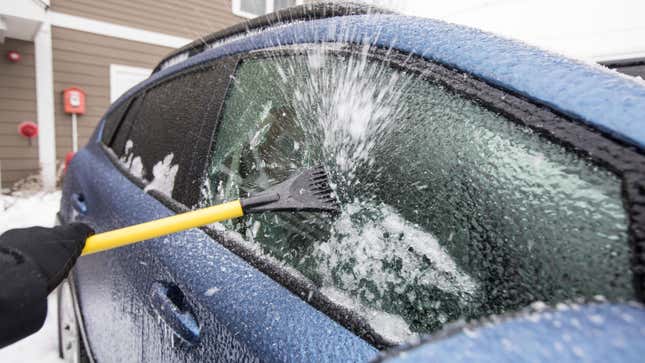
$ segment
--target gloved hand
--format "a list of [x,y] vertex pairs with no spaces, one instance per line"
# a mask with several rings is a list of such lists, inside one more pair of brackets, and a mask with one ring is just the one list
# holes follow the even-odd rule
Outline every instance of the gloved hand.
[[47,310],[47,295],[57,287],[67,275],[81,253],[87,237],[94,233],[88,225],[76,223],[52,228],[35,227],[10,230],[0,236],[0,328],[0,348],[13,343],[39,330],[45,321]]
[[48,293],[58,286],[67,275],[80,255],[85,244],[85,240],[95,232],[90,227],[81,223],[74,223],[51,228],[37,227],[9,230],[0,236],[0,249],[7,248],[19,253],[36,265],[46,279]]

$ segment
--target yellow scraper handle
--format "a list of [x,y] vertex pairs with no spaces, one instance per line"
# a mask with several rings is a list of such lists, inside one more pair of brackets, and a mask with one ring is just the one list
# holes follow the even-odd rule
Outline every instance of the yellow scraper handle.
[[240,200],[234,201],[189,212],[119,229],[93,235],[87,239],[81,255],[86,255],[123,246],[193,228],[202,226],[217,222],[240,217],[244,215]]

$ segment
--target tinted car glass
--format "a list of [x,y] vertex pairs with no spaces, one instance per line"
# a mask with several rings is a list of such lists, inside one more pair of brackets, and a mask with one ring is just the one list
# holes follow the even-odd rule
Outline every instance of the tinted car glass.
[[103,127],[103,131],[101,137],[101,142],[107,145],[110,145],[114,136],[122,121],[127,113],[129,107],[133,99],[129,99],[117,107],[105,116],[105,123]]
[[130,139],[130,133],[132,128],[138,117],[143,101],[143,97],[141,95],[140,97],[136,97],[129,101],[129,107],[125,108],[119,123],[113,126],[113,136],[108,140],[104,139],[104,141],[115,153],[119,158],[126,158],[129,151],[126,147],[126,145]]
[[323,163],[329,170],[344,211],[335,219],[313,214],[278,214],[249,215],[224,227],[238,232],[260,252],[294,268],[315,283],[323,294],[367,318],[376,331],[398,341],[412,334],[436,331],[448,322],[516,310],[538,300],[553,303],[577,297],[633,298],[628,221],[621,197],[621,180],[611,172],[484,107],[418,75],[360,55],[346,57],[314,52],[304,55],[245,60],[237,69],[215,138],[207,187],[203,196],[204,204],[222,202],[273,185],[300,169]]
[[148,89],[132,101],[127,114],[119,126],[110,146],[130,174],[144,181],[146,190],[156,190],[185,204],[191,206],[198,200],[201,183],[200,176],[205,166],[205,154],[208,150],[214,125],[212,121],[219,110],[236,61],[223,60],[212,65],[198,67]]

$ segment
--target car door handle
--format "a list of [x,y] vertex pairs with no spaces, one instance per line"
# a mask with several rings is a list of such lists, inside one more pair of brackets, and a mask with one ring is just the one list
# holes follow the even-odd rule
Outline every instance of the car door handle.
[[83,193],[73,193],[71,196],[71,202],[72,206],[78,213],[83,215],[87,213],[87,208],[86,199]]
[[159,316],[174,332],[180,338],[190,345],[196,344],[199,340],[201,327],[199,325],[183,293],[176,285],[163,282],[154,282],[151,289],[151,303],[153,308]]

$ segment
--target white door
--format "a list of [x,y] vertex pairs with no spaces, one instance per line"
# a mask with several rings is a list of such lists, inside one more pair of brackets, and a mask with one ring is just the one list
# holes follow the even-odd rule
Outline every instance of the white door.
[[146,79],[150,76],[152,70],[147,68],[136,67],[114,64],[110,64],[110,102],[112,103],[128,90],[137,84]]

